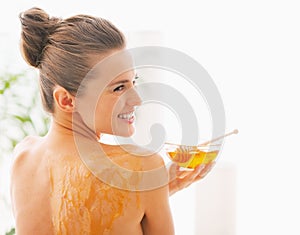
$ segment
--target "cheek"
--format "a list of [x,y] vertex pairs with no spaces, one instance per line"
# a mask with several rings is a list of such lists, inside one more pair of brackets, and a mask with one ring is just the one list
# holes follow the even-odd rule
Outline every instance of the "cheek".
[[115,97],[106,97],[99,99],[99,100],[96,107],[95,119],[98,121],[102,120],[102,122],[112,121],[111,120],[111,118],[115,116],[118,111],[118,105],[117,98]]

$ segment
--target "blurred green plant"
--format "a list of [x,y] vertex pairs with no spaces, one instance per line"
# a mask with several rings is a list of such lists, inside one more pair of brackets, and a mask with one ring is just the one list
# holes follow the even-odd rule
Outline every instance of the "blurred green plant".
[[[0,76],[0,152],[0,164],[6,160],[11,158],[14,147],[25,137],[29,135],[37,135],[42,136],[46,134],[49,127],[50,119],[48,115],[43,110],[41,105],[37,79],[37,75],[30,71],[14,74],[12,73],[5,73]],[[7,210],[11,210],[7,197],[8,193],[2,196],[1,200],[5,202]],[[15,229],[12,227],[10,231],[5,233],[7,235],[11,235],[15,234]]]
[[15,235],[15,228],[12,228],[10,231],[5,234],[6,235]]
[[27,72],[15,74],[7,73],[0,75],[0,118],[1,123],[0,128],[0,148],[1,154],[11,152],[18,142],[28,135],[37,135],[42,136],[46,134],[49,127],[49,116],[42,110],[40,99],[36,74],[29,71]]

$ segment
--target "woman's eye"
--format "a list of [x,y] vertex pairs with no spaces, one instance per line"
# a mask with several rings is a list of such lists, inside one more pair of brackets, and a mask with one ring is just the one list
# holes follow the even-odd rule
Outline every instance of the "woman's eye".
[[124,85],[121,85],[119,86],[113,90],[114,92],[121,91],[124,89]]

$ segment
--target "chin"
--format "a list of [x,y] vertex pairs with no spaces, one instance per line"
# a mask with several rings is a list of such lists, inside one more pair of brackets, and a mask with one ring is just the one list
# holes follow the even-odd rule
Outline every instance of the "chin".
[[116,135],[124,137],[131,137],[134,133],[135,132],[133,127],[133,130],[121,131],[118,133]]
[[130,137],[135,133],[135,129],[132,125],[127,128],[125,130],[124,128],[120,129],[117,129],[113,131],[112,135],[124,137]]

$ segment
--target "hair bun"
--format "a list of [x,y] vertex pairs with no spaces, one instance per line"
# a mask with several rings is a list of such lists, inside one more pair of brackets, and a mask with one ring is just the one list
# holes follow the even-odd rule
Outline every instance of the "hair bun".
[[50,16],[43,10],[39,8],[35,7],[22,12],[19,16],[21,23],[22,27],[21,38],[21,50],[26,61],[31,65],[35,67],[38,67],[42,59],[44,49],[48,42],[49,37],[56,28],[58,23],[59,19],[54,17],[50,18]]

